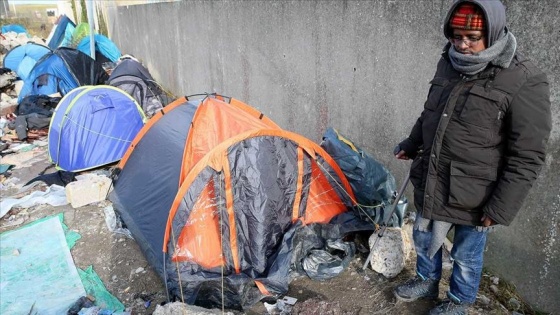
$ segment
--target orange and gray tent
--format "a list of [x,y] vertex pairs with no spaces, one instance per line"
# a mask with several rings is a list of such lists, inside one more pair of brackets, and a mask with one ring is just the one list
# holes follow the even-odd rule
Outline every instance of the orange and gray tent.
[[333,159],[317,144],[297,134],[283,130],[257,110],[235,99],[208,97],[200,101],[177,100],[160,111],[145,125],[119,164],[120,172],[114,181],[115,188],[110,198],[149,261],[164,279],[169,292],[173,296],[183,298],[188,304],[219,305],[235,308],[256,302],[265,295],[287,293],[295,226],[328,223],[354,204],[352,190],[343,173]]

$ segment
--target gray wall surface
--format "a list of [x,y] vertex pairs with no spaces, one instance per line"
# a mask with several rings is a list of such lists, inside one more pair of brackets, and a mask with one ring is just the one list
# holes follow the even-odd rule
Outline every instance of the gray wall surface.
[[[420,112],[442,48],[446,41],[442,33],[442,21],[452,0],[423,0],[332,1],[316,0],[312,1],[187,1],[118,7],[111,8],[107,11],[111,36],[122,51],[140,58],[159,82],[177,95],[216,92],[242,100],[264,112],[282,127],[319,142],[326,127],[334,127],[385,165],[394,173],[399,186],[410,164],[395,160],[391,152],[396,143],[406,137]],[[514,223],[491,234],[486,255],[486,265],[493,272],[514,283],[523,297],[536,307],[546,311],[560,313],[560,109],[560,19],[558,15],[560,4],[557,0],[507,0],[506,5],[510,29],[518,39],[518,50],[528,56],[547,73],[550,83],[554,126],[549,145],[547,162],[539,179]]]

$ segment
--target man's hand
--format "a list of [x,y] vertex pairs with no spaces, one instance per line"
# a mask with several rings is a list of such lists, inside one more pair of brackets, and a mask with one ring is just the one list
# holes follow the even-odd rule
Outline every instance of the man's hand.
[[496,222],[491,218],[485,214],[484,214],[481,219],[481,222],[483,222],[483,226],[486,227],[488,227],[496,224]]
[[398,159],[405,160],[409,160],[409,159],[408,155],[407,157],[405,151],[401,149],[400,145],[398,145],[394,148],[393,152],[396,158]]
[[404,160],[408,160],[410,159],[406,154],[404,150],[401,150],[394,156],[398,159]]

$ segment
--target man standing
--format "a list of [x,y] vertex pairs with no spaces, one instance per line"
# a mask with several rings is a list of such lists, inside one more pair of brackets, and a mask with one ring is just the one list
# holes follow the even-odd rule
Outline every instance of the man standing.
[[409,302],[421,298],[437,298],[442,266],[442,243],[450,229],[454,228],[454,245],[451,255],[454,261],[447,299],[431,310],[429,314],[467,314],[468,306],[475,302],[483,266],[483,255],[488,228],[494,224],[509,225],[519,211],[545,160],[545,150],[551,127],[549,87],[546,75],[531,62],[516,51],[516,39],[506,26],[505,9],[500,0],[458,0],[453,3],[445,19],[444,33],[449,42],[444,48],[421,115],[414,126],[409,137],[399,144],[396,155],[398,159],[414,158],[409,176],[414,187],[414,201],[419,214],[414,229],[413,235],[417,256],[416,277],[395,288],[394,293],[397,299]]

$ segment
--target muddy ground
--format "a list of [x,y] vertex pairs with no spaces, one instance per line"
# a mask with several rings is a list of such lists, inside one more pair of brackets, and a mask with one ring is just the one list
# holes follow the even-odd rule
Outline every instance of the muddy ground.
[[[164,304],[166,300],[165,288],[159,277],[148,264],[135,241],[123,235],[110,232],[105,222],[104,207],[110,205],[110,201],[103,201],[95,204],[73,209],[70,204],[57,207],[46,205],[40,205],[25,209],[13,209],[0,220],[0,232],[5,232],[50,215],[64,213],[64,223],[72,230],[78,232],[82,236],[71,250],[71,254],[77,267],[84,269],[92,265],[108,290],[116,297],[134,314],[152,314],[157,304]],[[398,283],[410,277],[414,272],[414,258],[410,260],[402,273],[394,279],[387,279],[369,269],[361,272],[361,267],[365,258],[365,252],[356,256],[349,267],[340,275],[330,280],[321,282],[302,277],[291,282],[287,296],[297,298],[297,302],[291,314],[424,314],[433,306],[435,302],[421,301],[410,303],[396,303],[391,291]],[[505,290],[502,283],[498,284],[495,294],[488,289],[491,284],[490,275],[485,274],[479,299],[469,314],[512,314],[505,308],[518,309],[519,313],[531,314],[523,302],[518,305],[508,305],[508,301],[512,295],[500,294],[500,290]],[[12,183],[1,190],[2,198],[13,195],[22,185],[45,169],[49,164],[44,147],[34,149],[32,164],[11,170],[9,177],[1,179],[5,184],[7,179]],[[268,314],[264,304],[259,302],[250,309],[245,310],[244,314]],[[447,283],[442,280],[440,298],[443,298]]]

